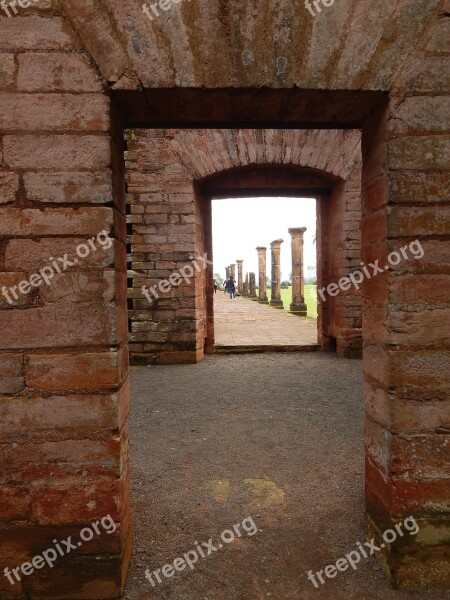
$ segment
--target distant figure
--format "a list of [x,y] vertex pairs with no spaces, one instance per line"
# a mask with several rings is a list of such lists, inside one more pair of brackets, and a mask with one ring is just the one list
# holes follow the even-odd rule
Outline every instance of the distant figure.
[[235,283],[233,277],[231,276],[228,281],[228,283],[227,288],[230,295],[230,299],[233,301],[234,300],[236,300],[235,293],[236,292]]
[[213,280],[214,293],[217,293],[217,288],[218,288],[216,279]]
[[224,293],[226,294],[228,291],[228,284],[229,280],[227,277],[224,282]]

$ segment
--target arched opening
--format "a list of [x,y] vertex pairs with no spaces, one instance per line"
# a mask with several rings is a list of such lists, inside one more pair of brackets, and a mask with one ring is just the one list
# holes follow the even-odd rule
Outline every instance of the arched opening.
[[[335,175],[307,167],[268,163],[256,165],[252,164],[212,175],[196,182],[196,197],[202,224],[202,251],[213,257],[211,201],[219,198],[267,196],[304,197],[316,198],[317,204],[317,230],[316,235],[317,257],[317,290],[325,290],[333,282],[348,274],[360,265],[360,223],[361,215],[360,192],[360,170],[357,166],[347,182]],[[324,293],[319,297],[317,322],[319,343],[323,351],[337,351],[339,355],[349,357],[360,357],[362,348],[362,329],[361,298],[358,290],[354,289],[349,292],[341,290],[337,297]],[[204,300],[206,311],[205,352],[214,352],[215,343],[214,328],[213,266],[209,264],[204,277]]]

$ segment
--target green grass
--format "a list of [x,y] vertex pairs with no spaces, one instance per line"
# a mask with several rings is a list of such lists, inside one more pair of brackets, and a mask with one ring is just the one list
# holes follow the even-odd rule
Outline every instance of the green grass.
[[[317,318],[317,285],[306,284],[305,287],[305,301],[307,305],[307,311],[309,317]],[[290,305],[292,300],[292,290],[291,286],[286,289],[281,289],[281,298],[283,302],[285,310],[289,310]],[[271,290],[267,288],[267,294],[270,302],[271,296]]]

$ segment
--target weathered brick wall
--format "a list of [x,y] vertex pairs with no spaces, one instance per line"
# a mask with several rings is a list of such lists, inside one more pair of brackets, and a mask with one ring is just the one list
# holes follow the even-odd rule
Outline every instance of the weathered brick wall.
[[[204,312],[203,299],[203,284],[193,263],[198,256],[204,256],[200,229],[201,223],[194,200],[194,185],[183,166],[175,160],[168,144],[171,134],[161,130],[145,131],[145,137],[133,131],[128,132],[126,157],[127,177],[127,201],[129,289],[128,294],[129,341],[131,354],[138,361],[140,357],[145,362],[195,362],[203,356],[203,345],[201,317]],[[192,266],[194,272],[191,278],[191,284],[184,280],[178,285],[172,285],[167,292],[149,292],[151,303],[142,292],[142,285],[149,289],[188,265]]]
[[448,54],[449,4],[447,10],[421,40],[399,80],[388,110],[382,111],[368,123],[363,138],[363,189],[362,258],[367,263],[377,259],[386,266],[388,255],[418,239],[424,251],[423,258],[404,260],[363,286],[363,320],[366,420],[366,498],[369,531],[378,535],[395,521],[413,513],[421,528],[417,538],[393,545],[384,558],[386,568],[395,584],[402,587],[450,587],[448,541],[450,528],[448,511],[450,450],[449,438],[450,398],[450,205],[448,194],[450,179],[450,93],[449,79],[442,80],[442,58]]
[[[121,139],[108,117],[110,91],[128,125],[161,127],[163,118],[208,122],[208,126],[289,122],[307,127],[363,125],[364,216],[361,233],[362,257],[366,264],[419,237],[425,252],[424,259],[407,261],[364,286],[363,324],[366,419],[366,503],[371,537],[410,513],[420,521],[421,533],[386,549],[385,566],[397,587],[449,586],[448,520],[449,318],[449,89],[448,68],[449,0],[400,0],[390,3],[343,0],[313,19],[289,0],[253,6],[231,1],[227,3],[181,3],[175,19],[143,21],[140,3],[129,0],[115,1],[42,0],[11,18],[0,17],[0,228],[0,264],[4,285],[14,284],[52,256],[66,253],[67,243],[82,241],[100,227],[115,233],[114,254],[94,254],[68,274],[56,278],[51,291],[41,286],[12,306],[0,308],[1,450],[3,458],[0,536],[1,565],[15,566],[51,545],[51,540],[73,534],[107,510],[122,524],[117,535],[100,537],[81,554],[27,579],[23,590],[0,581],[3,596],[32,598],[117,597],[125,573],[128,532],[126,417],[127,413],[126,362],[125,284],[119,280],[126,266],[121,193],[122,184]],[[206,176],[218,154],[202,154],[200,171]],[[281,74],[276,67],[281,51],[286,58],[286,69]],[[281,21],[290,23],[285,41],[279,38]],[[389,95],[387,112],[373,113],[375,105],[381,108]],[[244,23],[253,39],[241,34]],[[253,62],[243,65],[243,51]]]
[[[108,97],[103,92],[103,83],[74,32],[61,15],[51,16],[47,1],[12,18],[0,18],[0,284],[7,290],[55,261],[67,254],[72,263],[77,245],[105,230],[115,242],[107,251],[98,242],[88,256],[52,278],[50,286],[42,283],[25,294],[0,296],[0,481],[2,488],[0,496],[0,598],[92,597],[94,581],[97,598],[117,597],[123,584],[122,564],[131,538],[128,499],[127,420],[129,397],[127,381],[128,365],[126,316],[125,231],[120,182],[113,193],[112,163],[123,162],[121,135],[112,140]],[[109,514],[118,525],[116,533],[97,537],[67,560],[59,560],[53,570],[39,571],[12,586],[3,575],[4,567],[15,568],[53,546],[53,539],[79,538],[80,529]]]
[[[320,173],[332,178],[326,185],[334,189],[333,196],[319,199],[318,203],[326,214],[318,244],[318,252],[326,254],[320,279],[321,286],[336,281],[360,264],[360,153],[359,132],[266,130],[178,130],[145,130],[140,133],[128,131],[126,158],[129,214],[128,219],[129,314],[130,350],[136,362],[194,362],[201,359],[206,345],[211,348],[213,339],[212,306],[208,301],[212,296],[212,268],[195,273],[190,285],[185,282],[163,293],[156,289],[151,304],[146,298],[141,286],[151,288],[192,262],[190,257],[207,255],[212,258],[210,203],[195,189],[205,178],[252,164],[303,166],[309,172]],[[324,319],[319,324],[320,341],[329,350],[328,338],[335,337],[339,354],[350,356],[361,350],[361,311],[360,292],[343,292],[336,298],[327,295]]]
[[[317,239],[318,247],[323,249],[318,258],[318,289],[320,290],[330,283],[338,284],[340,280],[355,271],[361,269],[361,164],[359,160],[346,182],[336,186],[331,197],[321,198],[318,204],[318,228]],[[351,358],[360,357],[362,349],[362,311],[361,290],[352,285],[350,289],[340,289],[331,293],[323,292],[324,300],[319,295],[319,336],[324,349],[336,349],[337,355]]]

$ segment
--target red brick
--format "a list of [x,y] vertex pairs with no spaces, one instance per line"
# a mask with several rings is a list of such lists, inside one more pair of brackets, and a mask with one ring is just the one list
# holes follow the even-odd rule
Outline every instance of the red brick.
[[56,50],[67,49],[76,46],[77,44],[73,35],[69,33],[69,29],[63,19],[59,17],[42,17],[35,15],[29,16],[22,15],[12,18],[7,18],[3,17],[1,23],[1,47],[5,50]]
[[[120,554],[115,555],[108,552],[106,544],[100,546],[96,557],[88,556],[74,556],[68,560],[55,563],[54,568],[35,572],[28,579],[29,588],[34,597],[39,598],[65,600],[81,600],[85,598],[94,598],[98,600],[108,600],[122,596],[125,583],[124,579],[127,569],[127,564],[129,559]],[[57,581],[58,589],[57,596],[55,596],[55,581]],[[90,542],[83,544],[82,550],[89,546]],[[100,536],[101,540],[110,536]],[[52,547],[51,543],[48,547]]]
[[394,131],[397,133],[421,134],[430,133],[438,133],[448,131],[448,124],[447,119],[450,112],[450,98],[445,96],[437,96],[435,95],[431,97],[427,96],[415,96],[407,98],[397,107],[392,109],[389,124],[390,131]]
[[28,275],[23,272],[2,272],[0,275],[0,282],[1,286],[0,291],[0,309],[7,308],[21,307],[30,306],[33,302],[33,293],[23,294],[16,288],[20,283],[28,280]]
[[104,435],[102,430],[118,430],[123,427],[128,415],[129,407],[129,387],[126,383],[119,392],[99,395],[62,395],[46,397],[36,397],[0,398],[0,439],[2,443],[9,442],[17,442],[21,440],[31,440],[84,439],[88,437],[98,438],[99,434]]
[[392,311],[390,312],[388,321],[390,329],[388,339],[390,343],[407,346],[422,345],[443,345],[448,344],[449,338],[450,308],[446,309],[442,308],[435,308],[431,310],[423,310],[420,312]]
[[420,387],[426,386],[431,388],[442,387],[448,390],[448,381],[450,381],[450,351],[445,349],[437,350],[421,350],[394,352],[390,355],[391,365],[391,385],[395,386],[410,385]]
[[450,295],[450,275],[407,274],[392,280],[389,290],[390,300],[393,304],[423,304],[429,307],[434,304],[444,304],[448,302]]
[[[105,207],[82,207],[78,209],[68,208],[44,208],[43,210],[26,208],[26,209],[3,207],[0,211],[0,235],[11,236],[80,235],[97,234],[103,230],[110,232],[113,222],[113,209]],[[71,240],[67,240],[67,253],[72,246]]]
[[32,512],[31,509],[31,498],[28,489],[25,487],[13,487],[3,486],[0,496],[0,511],[2,522],[30,520]]
[[44,129],[50,131],[106,131],[109,127],[109,113],[108,109],[109,101],[105,96],[89,94],[74,95],[70,94],[37,94],[3,93],[0,97],[0,128],[11,130],[26,131]]
[[86,390],[96,390],[116,388],[127,374],[128,358],[127,352],[122,349],[117,352],[108,352],[73,354],[52,355],[31,355],[28,362],[26,374],[27,387],[49,391],[58,390],[62,391],[82,388]]
[[450,230],[450,207],[444,206],[435,206],[431,207],[395,207],[391,208],[388,219],[388,233],[390,237],[409,237],[433,235],[446,235]]
[[7,88],[13,84],[14,82],[16,68],[14,58],[14,54],[10,53],[6,53],[0,52],[0,90]]
[[397,203],[408,203],[421,204],[441,202],[448,202],[448,196],[446,192],[450,186],[450,172],[440,171],[435,172],[423,171],[407,171],[405,172],[392,172],[390,177],[389,186],[389,201]]
[[122,339],[125,332],[123,331],[124,323],[119,323],[117,308],[111,305],[93,304],[79,306],[30,308],[26,310],[16,310],[0,311],[0,337],[4,349],[31,348],[44,348],[48,347],[57,348],[93,345],[111,345]]
[[[76,256],[76,249],[80,243],[86,243],[86,238],[70,238],[65,239],[49,238],[41,238],[40,240],[24,239],[11,240],[7,243],[4,260],[6,269],[16,269],[23,268],[30,272],[35,272],[49,263],[49,258],[63,257],[66,252],[70,258]],[[82,268],[84,269],[110,266],[114,264],[114,247],[116,250],[116,256],[121,245],[115,240],[114,246],[107,250],[100,249],[93,251],[83,259]],[[75,267],[70,267],[70,269],[75,269]]]
[[386,239],[387,229],[389,221],[385,211],[378,211],[378,212],[364,217],[361,222],[361,237],[365,246],[373,242]]
[[32,53],[19,54],[18,59],[19,66],[17,80],[18,90],[30,92],[68,91],[77,92],[93,92],[101,90],[101,83],[97,74],[84,55],[79,54],[47,53],[38,52]]
[[0,394],[15,394],[24,390],[25,386],[24,377],[6,377],[0,376]]
[[90,170],[102,169],[109,166],[111,153],[109,136],[83,135],[85,136],[63,135],[5,135],[4,140],[4,163],[12,168],[34,170],[52,170],[56,171],[85,169]]
[[396,475],[401,475],[410,480],[435,479],[449,479],[450,475],[450,445],[448,442],[448,436],[437,434],[411,434],[407,435],[402,433],[402,436],[394,436],[392,441],[393,471]]
[[392,170],[402,169],[441,169],[448,170],[450,167],[450,136],[443,136],[427,136],[420,137],[414,136],[396,139],[389,141],[389,165]]
[[401,434],[408,433],[433,432],[438,428],[445,428],[450,429],[450,399],[444,400],[418,401],[414,399],[406,399],[401,398],[393,398],[390,405],[390,410],[392,422],[392,432]]
[[27,196],[30,200],[47,203],[51,202],[58,203],[85,203],[100,204],[112,202],[112,176],[110,170],[96,173],[77,172],[45,173],[25,173],[24,180]]
[[126,299],[126,274],[116,272],[112,270],[107,272],[97,271],[82,271],[70,273],[66,272],[55,276],[50,286],[41,285],[39,289],[39,295],[46,303],[55,304],[70,304],[86,302],[112,302],[115,298],[118,303],[123,303]]
[[16,194],[19,188],[19,178],[18,174],[10,172],[6,172],[2,171],[4,172],[0,172],[0,204],[6,204],[12,202],[16,199]]

